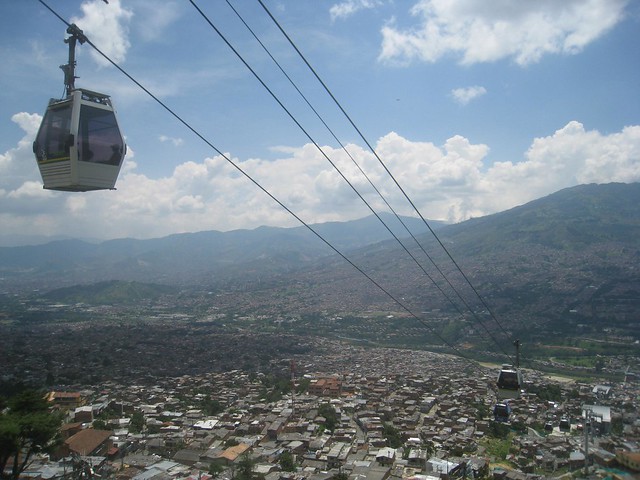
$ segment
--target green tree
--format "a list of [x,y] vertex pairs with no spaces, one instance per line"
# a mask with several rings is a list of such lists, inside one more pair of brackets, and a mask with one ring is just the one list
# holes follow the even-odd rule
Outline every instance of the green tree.
[[425,440],[427,441],[423,441],[423,447],[426,451],[426,454],[428,459],[432,457],[436,450],[434,442],[431,440]]
[[132,433],[138,433],[142,432],[146,422],[144,416],[141,412],[136,411],[132,415],[129,426],[129,431]]
[[240,480],[251,480],[252,478],[253,462],[249,455],[245,453],[241,457],[238,462],[236,472],[233,478]]
[[289,378],[283,377],[275,377],[272,375],[267,375],[261,379],[263,386],[261,393],[261,397],[263,397],[266,402],[276,402],[282,399],[282,397],[289,394],[291,390],[291,382]]
[[281,469],[288,472],[295,472],[296,468],[292,454],[288,451],[284,451],[279,457],[278,461]]
[[97,419],[92,422],[92,427],[97,430],[108,430],[107,426],[105,421],[101,419]]
[[203,400],[201,404],[202,409],[204,414],[208,416],[214,416],[224,411],[224,408],[218,400],[213,400],[208,394]]
[[490,411],[487,405],[486,405],[482,402],[476,402],[475,405],[476,409],[476,413],[475,416],[476,420],[481,420],[489,416],[490,415]]
[[393,425],[388,423],[383,423],[383,435],[385,438],[389,447],[394,448],[399,448],[403,443],[401,438],[400,433]]
[[25,391],[9,399],[6,407],[0,414],[0,480],[17,480],[29,463],[34,454],[50,451],[56,445],[61,419],[58,415],[50,412],[46,401],[41,392],[31,391]]
[[210,474],[215,478],[216,477],[224,470],[224,467],[218,463],[214,462],[210,464],[208,472]]
[[300,379],[296,388],[296,393],[304,393],[307,391],[310,384],[310,379],[306,378],[301,378],[303,379]]
[[509,436],[510,430],[509,426],[501,422],[491,421],[489,425],[489,435],[494,438],[501,439],[505,439]]
[[611,431],[613,435],[618,435],[618,436],[622,435],[624,431],[624,427],[623,420],[622,416],[613,416],[611,420]]
[[318,415],[324,417],[326,421],[325,423],[326,429],[327,429],[333,432],[338,422],[337,413],[334,407],[328,403],[323,403],[318,409]]
[[548,384],[544,385],[529,385],[527,388],[528,393],[532,393],[536,395],[540,401],[545,401],[551,400],[554,401],[561,401],[563,398],[563,394],[562,390],[559,385],[553,384]]

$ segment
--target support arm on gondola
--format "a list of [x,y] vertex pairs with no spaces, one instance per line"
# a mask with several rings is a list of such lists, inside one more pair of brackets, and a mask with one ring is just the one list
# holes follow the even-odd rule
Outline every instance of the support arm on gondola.
[[516,349],[516,357],[515,366],[517,369],[521,366],[519,364],[520,356],[520,348],[522,344],[521,343],[519,339],[516,339],[513,343],[513,344]]
[[72,24],[67,28],[67,32],[71,36],[63,41],[69,45],[69,55],[68,64],[60,66],[64,73],[64,81],[66,89],[66,95],[70,96],[72,91],[75,90],[75,79],[80,77],[75,77],[75,66],[76,68],[75,52],[76,42],[78,41],[83,45],[87,40],[87,39],[82,30],[74,24]]

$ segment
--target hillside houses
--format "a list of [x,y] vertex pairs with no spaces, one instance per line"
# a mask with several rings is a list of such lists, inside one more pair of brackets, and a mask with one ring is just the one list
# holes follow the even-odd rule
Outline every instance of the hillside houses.
[[[343,471],[351,478],[436,478],[468,475],[472,469],[479,475],[489,475],[492,459],[487,449],[487,439],[495,429],[491,410],[497,399],[493,388],[494,372],[480,369],[468,375],[469,366],[462,359],[429,353],[346,347],[339,356],[297,359],[301,373],[294,381],[330,379],[340,389],[313,389],[267,401],[267,375],[239,370],[174,378],[154,379],[153,384],[128,386],[106,381],[97,389],[82,390],[80,406],[67,409],[70,423],[68,445],[75,445],[74,437],[81,434],[106,436],[87,422],[77,422],[87,412],[93,412],[109,426],[107,450],[78,451],[79,455],[100,455],[101,474],[128,480],[165,480],[222,471],[222,478],[227,478],[245,462],[251,462],[253,468],[267,479],[322,479]],[[566,384],[562,402],[549,402],[530,392],[512,401],[514,437],[507,462],[518,476],[536,478],[579,467],[582,444],[581,406],[597,402],[591,385]],[[590,459],[611,465],[617,456],[633,466],[633,458],[617,452],[636,452],[640,429],[637,416],[625,406],[638,392],[629,385],[611,388],[608,399],[611,417],[618,415],[625,436],[613,436],[602,430],[598,449],[590,451]],[[318,413],[328,403],[335,412],[336,425],[331,431],[326,428],[327,419]],[[283,472],[279,461],[285,451],[295,460],[296,472]],[[61,464],[51,461],[33,467],[47,470],[47,478],[55,478]],[[145,427],[138,433],[132,427],[133,414],[143,417]],[[560,431],[559,422],[564,415],[573,419],[569,432]],[[214,414],[207,411],[213,398],[222,408]],[[354,368],[345,374],[346,356]],[[552,430],[546,433],[542,426],[552,422]],[[496,471],[496,476],[510,476],[510,472]],[[533,373],[529,377],[535,381],[542,378]]]

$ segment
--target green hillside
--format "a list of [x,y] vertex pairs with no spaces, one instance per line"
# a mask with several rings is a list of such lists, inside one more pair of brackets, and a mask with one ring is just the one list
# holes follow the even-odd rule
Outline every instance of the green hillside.
[[132,281],[117,281],[113,280],[86,285],[77,285],[53,290],[43,295],[46,300],[69,304],[79,303],[93,305],[134,305],[143,302],[155,302],[164,296],[177,293],[177,289],[171,286],[141,283]]

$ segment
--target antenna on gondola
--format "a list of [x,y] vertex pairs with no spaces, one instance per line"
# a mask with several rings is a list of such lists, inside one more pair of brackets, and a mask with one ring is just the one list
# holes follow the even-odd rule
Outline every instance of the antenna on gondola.
[[33,145],[33,149],[43,181],[43,189],[80,192],[105,189],[113,190],[126,152],[126,144],[118,126],[114,109],[109,95],[75,87],[75,69],[76,65],[75,52],[77,42],[84,43],[88,41],[82,30],[74,24],[68,24],[67,32],[70,36],[64,40],[69,46],[69,55],[68,64],[59,66],[63,70],[66,95],[65,99],[51,99],[49,103]]

